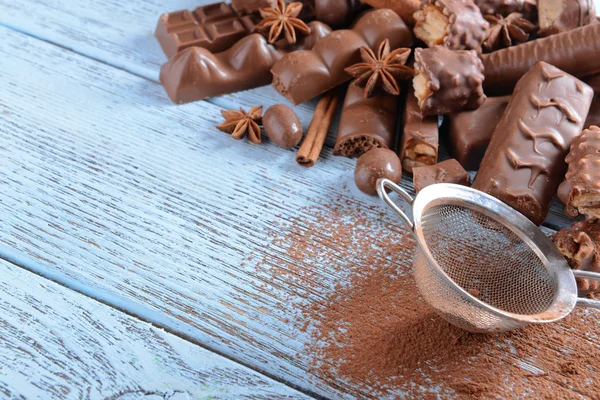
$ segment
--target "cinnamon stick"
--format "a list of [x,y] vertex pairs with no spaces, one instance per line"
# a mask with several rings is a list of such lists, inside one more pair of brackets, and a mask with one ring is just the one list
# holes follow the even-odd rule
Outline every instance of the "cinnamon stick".
[[298,151],[296,158],[298,164],[305,167],[311,167],[315,165],[321,152],[329,129],[333,120],[338,104],[338,97],[336,91],[329,91],[319,101],[303,142]]

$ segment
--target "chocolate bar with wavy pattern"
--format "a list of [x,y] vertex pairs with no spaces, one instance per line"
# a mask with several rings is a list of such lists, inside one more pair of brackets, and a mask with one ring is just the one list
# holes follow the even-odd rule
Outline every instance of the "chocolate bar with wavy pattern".
[[564,176],[567,166],[564,160],[574,138],[580,134],[593,97],[593,90],[580,80],[547,63],[540,62],[524,75],[518,83],[502,118],[495,130],[476,177],[473,187],[496,197],[522,213],[538,226],[545,220],[550,205]]
[[295,104],[305,102],[347,81],[351,78],[343,69],[361,61],[359,48],[363,46],[376,50],[385,39],[389,39],[391,48],[410,47],[412,43],[412,34],[407,26],[397,14],[388,9],[380,9],[365,13],[355,23],[351,30],[337,30],[318,42],[312,50],[294,52],[286,55],[272,67],[273,85],[276,90]]

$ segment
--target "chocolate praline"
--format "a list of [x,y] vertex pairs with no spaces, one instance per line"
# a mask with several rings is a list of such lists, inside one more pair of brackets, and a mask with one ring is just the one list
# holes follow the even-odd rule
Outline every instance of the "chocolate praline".
[[303,134],[302,125],[298,117],[290,107],[282,104],[276,104],[268,109],[264,115],[262,121],[265,132],[271,141],[283,148],[289,149],[297,145],[301,139]]
[[358,159],[355,170],[355,182],[358,189],[367,194],[372,195],[377,195],[376,186],[378,179],[383,178],[389,179],[396,183],[400,181],[402,176],[402,167],[399,157],[392,150],[381,148],[377,148],[367,152]]

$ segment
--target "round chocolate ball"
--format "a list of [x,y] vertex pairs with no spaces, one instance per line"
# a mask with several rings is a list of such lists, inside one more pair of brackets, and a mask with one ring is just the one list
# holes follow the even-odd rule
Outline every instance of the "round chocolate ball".
[[383,178],[389,179],[396,183],[400,181],[402,176],[402,168],[400,160],[396,153],[391,150],[382,148],[377,148],[369,151],[364,154],[358,159],[355,170],[355,182],[358,189],[367,194],[372,195],[377,195],[376,186],[378,179]]
[[263,116],[262,122],[265,132],[271,141],[283,148],[289,149],[297,145],[300,141],[303,135],[302,126],[298,117],[290,107],[282,104],[277,104],[268,109]]

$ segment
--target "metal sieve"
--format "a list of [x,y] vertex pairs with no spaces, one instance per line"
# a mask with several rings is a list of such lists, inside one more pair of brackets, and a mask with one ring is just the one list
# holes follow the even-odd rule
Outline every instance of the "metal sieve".
[[[408,193],[388,179],[379,179],[377,189],[380,198],[395,211],[417,239],[418,247],[413,264],[416,284],[424,300],[443,318],[452,324],[472,332],[499,332],[511,330],[532,323],[554,322],[566,316],[577,306],[600,308],[600,301],[578,297],[575,277],[600,280],[600,273],[572,270],[551,240],[536,226],[523,215],[491,196],[471,188],[452,184],[435,184],[422,189],[414,200]],[[413,221],[388,196],[386,189],[394,191],[412,208]]]

